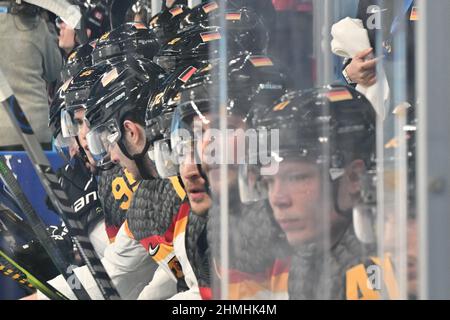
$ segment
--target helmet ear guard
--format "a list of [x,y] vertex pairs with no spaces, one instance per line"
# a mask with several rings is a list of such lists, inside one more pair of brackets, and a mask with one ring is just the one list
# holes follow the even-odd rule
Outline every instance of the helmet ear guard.
[[376,187],[376,171],[371,170],[361,177],[361,189],[360,202],[354,206],[352,216],[355,233],[360,241],[366,244],[375,243],[376,239],[375,224],[376,226],[376,206],[377,202]]

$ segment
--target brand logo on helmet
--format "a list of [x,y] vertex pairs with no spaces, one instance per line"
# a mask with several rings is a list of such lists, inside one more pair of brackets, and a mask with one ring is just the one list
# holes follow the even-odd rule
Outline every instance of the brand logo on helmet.
[[76,58],[77,54],[77,52],[74,52],[70,54],[68,58],[69,61]]
[[273,111],[281,111],[285,109],[288,104],[289,106],[290,100],[287,101],[285,101],[278,104],[273,108]]
[[160,92],[162,93],[157,94],[153,100],[152,105],[152,107],[159,104],[160,103],[162,98],[164,94],[164,92]]
[[87,70],[83,72],[80,76],[81,77],[86,77],[91,75],[94,71],[93,69],[89,69],[91,70]]
[[107,40],[109,38],[110,32],[106,32],[108,33],[103,34],[100,38],[101,41]]
[[204,73],[211,70],[212,68],[212,64],[208,64],[208,65],[200,70],[200,73]]
[[124,98],[125,98],[125,92],[122,92],[122,93],[109,102],[105,105],[105,109],[107,109],[114,104],[120,100]]
[[179,38],[175,38],[169,42],[168,41],[168,45],[174,45],[175,44],[180,40],[182,39],[178,37]]

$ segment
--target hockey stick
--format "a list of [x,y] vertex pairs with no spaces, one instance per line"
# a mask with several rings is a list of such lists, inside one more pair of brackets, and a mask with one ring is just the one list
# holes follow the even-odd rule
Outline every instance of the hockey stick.
[[4,185],[0,185],[0,201],[1,205],[8,208],[12,211],[17,214],[22,214],[20,208],[15,200],[10,194],[7,190]]
[[16,233],[24,234],[29,237],[34,235],[34,233],[30,226],[15,212],[18,212],[14,210],[9,207],[4,205],[2,202],[1,196],[0,198],[0,223],[5,223],[9,221],[14,224],[14,228],[17,230]]
[[48,159],[46,157],[25,115],[18,102],[13,95],[12,91],[0,70],[0,99],[11,121],[22,139],[23,144],[44,188],[55,208],[63,219],[84,262],[90,271],[102,294],[106,300],[115,299],[121,299],[104,267],[88,238],[87,233],[74,211],[65,192],[61,187]]
[[[14,196],[23,213],[25,214],[32,229],[39,241],[47,252],[58,270],[69,283],[70,279],[74,279],[78,283],[82,283],[76,278],[75,274],[70,274],[69,271],[73,269],[68,261],[64,257],[60,249],[56,245],[47,232],[45,224],[34,210],[28,199],[26,197],[12,172],[6,164],[4,156],[0,156],[0,176],[3,182]],[[82,286],[75,286],[72,290],[78,299],[90,299],[89,295]]]
[[47,296],[49,299],[56,300],[68,300],[68,298],[58,291],[51,286],[40,280],[34,276],[28,271],[11,258],[4,252],[0,249],[0,272],[17,282],[23,287],[27,289],[37,289]]
[[[17,282],[23,287],[30,291],[34,288],[38,289],[50,299],[62,300],[68,300],[65,296],[51,286],[46,283],[45,277],[43,277],[35,271],[32,271],[34,267],[24,262],[16,256],[14,251],[11,248],[20,245],[16,242],[16,237],[19,235],[24,238],[35,239],[35,235],[32,229],[23,219],[10,209],[4,206],[0,202],[0,271],[6,276],[11,278]],[[4,246],[9,246],[9,248]]]

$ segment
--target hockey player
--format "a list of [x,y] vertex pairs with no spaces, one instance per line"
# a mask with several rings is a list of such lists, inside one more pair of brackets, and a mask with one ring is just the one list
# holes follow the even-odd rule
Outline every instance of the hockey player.
[[82,0],[72,0],[73,4],[79,6],[82,14],[82,19],[80,27],[82,28],[78,33],[68,25],[60,18],[57,18],[56,23],[59,30],[58,46],[68,54],[76,47],[81,44],[81,46],[97,38],[110,29],[109,18],[109,10],[106,3],[104,1],[100,1],[95,5]]
[[61,80],[63,84],[72,77],[76,76],[82,69],[92,66],[92,60],[91,55],[93,50],[95,46],[96,40],[94,40],[86,44],[81,45],[72,50],[69,54],[62,69],[61,74]]
[[350,87],[340,85],[290,93],[273,105],[255,113],[251,122],[254,128],[275,129],[279,131],[279,150],[271,150],[272,157],[278,164],[277,172],[269,174],[263,172],[264,165],[246,166],[241,176],[249,192],[244,192],[249,198],[268,197],[274,217],[281,228],[294,252],[290,265],[289,280],[289,299],[374,299],[381,298],[380,290],[367,278],[366,269],[383,266],[384,276],[379,281],[388,280],[386,284],[389,297],[395,297],[396,287],[392,272],[390,262],[368,257],[373,253],[373,246],[364,244],[354,235],[359,212],[354,210],[362,203],[361,192],[364,179],[374,166],[375,154],[375,111],[366,98]]
[[[101,260],[123,299],[135,299],[145,284],[149,282],[155,269],[150,260],[147,253],[137,241],[131,240],[125,232],[119,229],[111,237],[115,240],[112,244],[108,245],[105,251],[105,257]],[[89,129],[84,120],[84,105],[86,97],[86,93],[90,90],[88,83],[104,74],[100,72],[104,67],[97,66],[83,70],[74,80],[67,89],[70,94],[68,99],[67,112],[72,112],[74,116],[67,117],[65,123],[72,133],[76,135],[83,147],[87,146],[85,135]],[[93,280],[86,267],[82,267],[74,270],[77,275],[93,299],[101,299],[101,296],[97,289]],[[54,286],[71,298],[73,298],[70,289],[59,277],[49,282]],[[128,209],[132,198],[132,191],[118,195],[118,200],[124,200],[123,197],[129,198],[129,202],[122,202],[118,207],[122,210]],[[112,182],[114,186],[121,186],[114,191],[123,191],[125,182],[116,176]],[[111,197],[111,184],[109,186],[109,197]],[[112,215],[117,220],[119,225],[121,219]],[[124,177],[134,181],[134,177]],[[140,209],[145,211],[148,208],[145,206]],[[101,171],[107,174],[111,172],[108,171]],[[87,153],[90,154],[89,149],[86,148]],[[78,123],[73,121],[74,118]]]
[[[180,292],[186,289],[183,273],[172,249],[171,228],[174,216],[178,211],[180,200],[170,181],[162,179],[155,179],[156,173],[147,155],[148,145],[146,140],[144,126],[145,109],[156,84],[164,79],[165,73],[156,65],[145,59],[128,59],[124,65],[115,65],[110,67],[110,71],[93,87],[85,116],[89,123],[90,129],[87,138],[90,150],[99,165],[105,165],[109,163],[116,163],[127,169],[141,184],[136,192],[124,227],[130,239],[140,242],[150,255],[159,264],[159,269],[153,278],[168,275],[170,279],[157,287],[152,293],[151,299],[162,298],[167,298],[176,293],[176,284]],[[141,210],[143,203],[147,203],[147,210]]]
[[[90,154],[85,137],[89,129],[84,123],[84,109],[82,108],[85,104],[87,99],[87,94],[90,89],[86,82],[91,84],[101,76],[102,64],[114,64],[121,63],[130,57],[145,57],[151,59],[159,47],[153,32],[140,23],[126,23],[101,36],[95,44],[95,49],[93,49],[89,58],[94,67],[85,71],[92,74],[83,78],[86,81],[77,86],[69,85],[74,88],[74,95],[80,94],[83,98],[71,108],[71,112],[66,113],[64,120],[68,127],[73,127],[79,134],[78,140],[82,142],[82,146],[88,156]],[[126,212],[130,205],[133,192],[138,188],[138,182],[130,172],[124,171],[118,166],[98,169],[99,181],[99,195],[104,208],[106,228],[110,241],[113,241],[117,233],[125,219]],[[91,167],[95,168],[95,161],[90,156]],[[68,132],[73,136],[76,132]],[[81,129],[77,131],[77,126]],[[81,92],[77,93],[78,88]],[[103,169],[111,169],[106,171]]]
[[[190,203],[195,213],[204,213],[208,221],[208,245],[210,246],[212,261],[211,265],[215,270],[214,274],[219,277],[224,270],[219,270],[219,247],[218,238],[220,234],[218,204],[220,192],[217,162],[211,162],[207,157],[206,145],[212,141],[218,141],[218,137],[210,135],[212,129],[218,129],[214,108],[219,103],[215,94],[218,87],[217,66],[208,66],[204,68],[199,68],[186,83],[180,95],[173,119],[170,147],[177,155],[182,179],[185,184]],[[238,159],[234,158],[228,169],[228,177],[230,221],[230,229],[233,233],[230,237],[230,273],[230,299],[279,298],[285,297],[286,288],[281,289],[276,281],[271,283],[267,275],[273,271],[274,251],[282,252],[282,244],[277,238],[279,232],[263,202],[248,206],[241,205],[237,193],[237,168],[235,164]],[[255,56],[245,54],[232,57],[228,66],[229,73],[227,77],[228,87],[227,116],[228,128],[238,135],[225,137],[230,151],[237,147],[238,137],[245,127],[245,119],[249,110],[252,105],[269,101],[283,92],[283,79],[277,71],[269,57]],[[182,129],[191,132],[190,136],[193,140],[180,139]],[[202,270],[195,260],[195,252],[191,262],[195,269]],[[155,159],[163,159],[157,152],[164,154],[155,147]],[[259,228],[250,230],[259,216]],[[204,290],[203,297],[211,297],[213,292]],[[190,248],[188,243],[186,251],[197,250],[198,258],[198,249]],[[243,247],[250,249],[244,251]]]

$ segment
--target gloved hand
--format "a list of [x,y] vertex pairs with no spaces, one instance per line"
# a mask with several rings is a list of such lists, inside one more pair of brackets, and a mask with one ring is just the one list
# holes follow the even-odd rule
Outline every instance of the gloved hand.
[[96,178],[85,165],[81,158],[76,157],[73,166],[67,165],[61,168],[56,173],[62,188],[66,193],[76,216],[82,223],[87,231],[92,227],[100,220],[104,218],[102,207],[97,192],[98,187]]
[[[33,273],[42,279],[47,281],[59,275],[59,272],[53,263],[49,255],[39,241],[35,240],[32,240],[23,245],[19,245],[13,248],[14,258],[21,264]],[[47,231],[51,237],[55,242],[67,260],[72,264],[74,264],[74,253],[72,240],[68,233],[66,226],[56,226],[52,225],[47,228]]]

